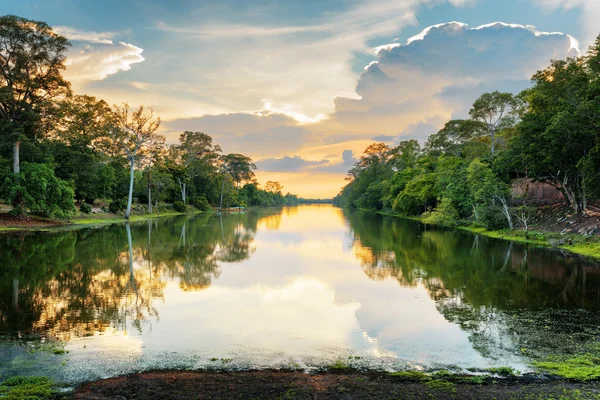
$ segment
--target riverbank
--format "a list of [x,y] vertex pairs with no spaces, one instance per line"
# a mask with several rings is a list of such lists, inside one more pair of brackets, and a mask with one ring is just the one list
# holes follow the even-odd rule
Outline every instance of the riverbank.
[[[508,229],[498,230],[489,230],[483,227],[472,224],[467,225],[458,225],[455,229],[466,231],[492,238],[513,242],[543,247],[560,249],[575,254],[593,258],[600,259],[600,235],[586,235],[575,233],[562,233],[553,231]],[[423,223],[423,218],[406,216],[398,214],[380,211],[379,214],[384,215],[417,221]]]
[[72,394],[73,400],[143,399],[230,399],[234,398],[255,399],[458,399],[545,399],[549,398],[564,399],[600,399],[600,383],[596,382],[584,384],[565,381],[535,380],[525,378],[427,377],[423,374],[400,374],[349,372],[332,372],[312,374],[276,371],[220,372],[162,371],[122,376],[85,384]]
[[172,211],[156,214],[158,213],[146,214],[132,214],[128,221],[122,216],[116,214],[106,213],[99,213],[87,216],[81,216],[65,221],[44,219],[40,217],[32,216],[25,219],[20,219],[8,216],[6,213],[0,215],[0,233],[5,232],[34,231],[49,231],[61,229],[70,229],[82,227],[98,226],[129,222],[135,222],[146,221],[152,219],[176,216],[181,215],[190,215],[204,213],[209,211],[189,210],[187,213]]

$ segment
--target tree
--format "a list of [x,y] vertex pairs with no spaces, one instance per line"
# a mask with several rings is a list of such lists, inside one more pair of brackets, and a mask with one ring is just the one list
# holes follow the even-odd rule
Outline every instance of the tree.
[[62,76],[61,71],[65,69],[66,52],[70,44],[66,38],[57,34],[44,22],[34,21],[11,15],[0,17],[0,132],[13,142],[13,172],[17,175],[20,171],[20,146],[22,141],[32,139],[41,135],[38,126],[51,100],[70,93],[70,85]]
[[130,112],[129,104],[125,103],[121,106],[114,106],[115,122],[115,126],[110,133],[108,144],[112,148],[125,154],[130,166],[130,176],[127,206],[125,217],[128,220],[130,216],[133,193],[134,173],[135,164],[139,159],[140,155],[151,147],[165,139],[156,133],[160,125],[160,118],[154,118],[154,113],[152,107],[147,112],[144,106],[140,106],[137,110]]
[[521,154],[524,165],[530,176],[538,180],[552,185],[562,192],[571,207],[577,212],[587,209],[587,196],[592,190],[598,175],[597,156],[600,145],[600,78],[594,69],[597,63],[600,40],[584,58],[553,61],[549,67],[533,75],[533,86],[522,94],[528,105],[527,111],[518,126],[517,135],[513,141],[514,150]]
[[73,95],[59,102],[57,122],[54,127],[54,138],[72,147],[80,149],[88,148],[93,149],[100,139],[108,135],[113,124],[114,115],[109,105],[103,100],[99,100],[92,96],[84,95]]
[[283,189],[283,185],[279,184],[281,183],[277,181],[267,181],[266,185],[265,187],[266,191],[277,194],[281,194]]
[[228,154],[220,158],[222,164],[225,171],[232,177],[236,187],[243,181],[251,181],[255,176],[254,171],[257,167],[252,161],[250,157],[245,156],[241,154]]
[[177,181],[180,187],[182,201],[186,204],[187,196],[187,186],[188,182],[192,182],[198,175],[210,175],[213,180],[217,173],[217,165],[219,161],[219,153],[223,152],[219,145],[213,145],[211,137],[202,132],[184,131],[179,138],[180,144],[172,147],[172,152],[174,165],[172,165],[173,170],[177,175]]
[[464,147],[469,143],[473,143],[473,139],[479,139],[486,135],[486,127],[482,122],[471,120],[451,120],[446,123],[444,128],[429,137],[424,148],[425,152],[434,155],[451,155],[459,157],[464,155]]
[[503,93],[496,91],[491,93],[485,93],[475,101],[470,112],[471,118],[475,121],[485,124],[490,141],[491,153],[493,157],[496,152],[497,134],[505,129],[513,127],[516,123],[517,117],[520,110],[520,103],[517,97],[510,93]]

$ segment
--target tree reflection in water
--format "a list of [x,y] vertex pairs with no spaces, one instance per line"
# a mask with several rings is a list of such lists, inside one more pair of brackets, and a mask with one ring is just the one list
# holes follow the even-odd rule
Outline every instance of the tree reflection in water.
[[159,315],[153,304],[156,300],[163,300],[163,292],[169,279],[178,279],[181,290],[201,290],[210,286],[212,279],[220,275],[220,263],[242,261],[254,252],[253,242],[259,220],[264,216],[248,213],[232,215],[223,218],[207,215],[184,216],[172,219],[49,233],[20,233],[0,236],[0,252],[4,257],[0,270],[0,336],[21,337],[33,334],[54,339],[67,340],[72,337],[87,336],[103,332],[110,327],[126,331],[128,322],[136,329],[140,331]]
[[[496,350],[512,345],[519,352],[521,344],[540,354],[556,351],[555,346],[566,352],[574,350],[566,343],[551,343],[548,337],[555,333],[557,338],[565,338],[564,329],[572,329],[572,324],[567,321],[572,314],[564,310],[586,310],[585,318],[600,323],[600,270],[596,262],[576,256],[564,255],[553,250],[527,247],[457,231],[428,229],[413,221],[359,212],[345,212],[353,234],[352,250],[369,278],[376,280],[392,278],[407,287],[423,286],[435,302],[438,310],[449,321],[457,324],[470,334],[470,339],[476,349],[485,357],[493,357]],[[580,342],[598,340],[598,332],[578,337]]]

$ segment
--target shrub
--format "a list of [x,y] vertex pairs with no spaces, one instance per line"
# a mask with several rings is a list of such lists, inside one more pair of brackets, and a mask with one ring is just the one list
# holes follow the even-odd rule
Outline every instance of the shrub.
[[83,202],[80,206],[80,210],[82,213],[87,214],[91,213],[92,209],[91,205],[86,202]]
[[208,201],[204,195],[203,195],[198,196],[193,198],[193,203],[196,208],[202,211],[206,211],[211,209],[210,205]]
[[114,199],[110,202],[109,207],[109,211],[112,213],[116,213],[120,212],[126,208],[127,206],[127,200],[123,198],[124,199]]
[[52,168],[46,164],[24,163],[21,168],[21,173],[17,176],[13,174],[4,174],[2,185],[2,197],[14,205],[13,214],[23,215],[27,207],[31,212],[40,214],[47,217],[68,218],[75,212],[74,197],[74,191],[71,185],[67,182],[56,177]]
[[483,224],[488,230],[498,230],[506,228],[508,226],[506,217],[502,213],[500,210],[495,207],[488,205],[480,205],[476,207],[476,211],[479,218],[479,222]]
[[444,197],[434,211],[430,211],[423,214],[423,222],[427,224],[431,224],[436,225],[447,227],[454,227],[458,224],[459,216],[457,211],[450,200]]
[[187,206],[181,201],[175,201],[173,205],[173,209],[178,212],[185,213],[187,210]]

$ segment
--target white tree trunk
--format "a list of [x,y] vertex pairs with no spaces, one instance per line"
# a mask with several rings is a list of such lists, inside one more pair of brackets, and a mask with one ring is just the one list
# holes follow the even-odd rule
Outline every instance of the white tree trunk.
[[152,206],[151,179],[151,167],[149,167],[148,174],[148,213],[151,214],[152,214]]
[[134,177],[134,162],[135,160],[132,156],[130,159],[130,182],[129,187],[128,200],[126,212],[125,217],[127,219],[131,218],[130,217],[132,202],[133,191]]
[[21,142],[20,141],[16,141],[13,145],[13,170],[14,174],[19,174],[20,172],[20,146]]

